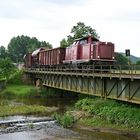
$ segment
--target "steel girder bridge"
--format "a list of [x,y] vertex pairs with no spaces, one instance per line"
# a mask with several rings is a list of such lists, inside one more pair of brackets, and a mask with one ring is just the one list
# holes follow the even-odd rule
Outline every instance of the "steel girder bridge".
[[98,96],[102,97],[103,98],[109,98],[123,101],[135,103],[140,104],[140,66],[132,65],[129,65],[125,66],[110,66],[106,67],[102,66],[95,67],[91,66],[81,66],[81,68],[73,67],[60,67],[38,68],[32,68],[24,69],[25,74],[27,79],[35,82],[34,83],[38,80],[43,86],[55,88],[64,90],[69,91]]

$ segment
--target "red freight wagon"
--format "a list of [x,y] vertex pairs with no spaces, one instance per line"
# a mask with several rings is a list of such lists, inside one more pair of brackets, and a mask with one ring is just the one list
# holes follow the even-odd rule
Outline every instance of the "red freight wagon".
[[42,50],[44,51],[40,51],[39,54],[39,63],[40,67],[42,65],[48,65],[50,63],[49,58],[49,51],[51,50]]
[[114,44],[110,42],[100,42],[97,37],[88,36],[75,40],[75,41],[71,46],[66,48],[66,53],[65,60],[62,62],[67,63],[79,63],[96,62],[112,62],[116,61],[114,59],[115,54],[114,53]]
[[[39,65],[47,64],[46,63],[46,58],[45,60],[46,50],[42,50],[44,51],[40,51],[39,54]],[[41,55],[40,56],[40,54],[41,54]]]
[[25,68],[31,68],[32,64],[32,55],[31,54],[33,53],[28,53],[24,56]]
[[39,62],[39,52],[45,50],[44,48],[40,48],[38,49],[34,51],[33,50],[32,57],[32,66],[34,67],[38,66]]
[[41,51],[39,53],[39,65],[45,66],[46,64],[46,66],[51,65],[57,65],[62,64],[64,59],[65,59],[65,48],[55,48],[53,49]]

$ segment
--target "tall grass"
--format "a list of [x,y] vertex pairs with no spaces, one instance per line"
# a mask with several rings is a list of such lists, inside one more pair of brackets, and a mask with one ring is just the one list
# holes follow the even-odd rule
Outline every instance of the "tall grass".
[[47,113],[47,108],[43,106],[30,105],[30,106],[25,105],[22,105],[18,106],[0,106],[0,117],[10,116],[8,115],[12,116],[13,115],[27,115],[38,114],[42,115],[40,114],[44,115],[42,114]]
[[128,128],[140,128],[140,109],[138,107],[126,104],[125,104],[110,100],[105,100],[95,99],[85,98],[85,99],[78,101],[75,106],[77,107],[75,108],[82,110],[87,111],[90,115],[96,117],[101,119],[99,120],[105,121],[111,124],[122,125],[123,125]]
[[7,85],[5,90],[1,91],[0,93],[0,97],[3,98],[10,98],[21,97],[25,97],[36,96],[37,94],[37,88],[33,87],[35,86],[25,85],[21,85],[9,84],[11,85]]
[[68,113],[64,113],[63,115],[57,114],[59,113],[55,113],[51,116],[55,117],[53,118],[56,119],[59,124],[66,128],[71,127],[72,127],[72,126],[74,122],[74,117]]
[[23,75],[23,71],[22,70],[18,70],[13,74],[11,75],[8,81],[8,84],[14,84],[19,85],[24,84],[23,80],[22,79]]

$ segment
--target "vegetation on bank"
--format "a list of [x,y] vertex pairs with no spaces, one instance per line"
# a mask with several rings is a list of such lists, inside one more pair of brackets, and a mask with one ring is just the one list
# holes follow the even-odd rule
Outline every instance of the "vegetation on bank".
[[18,84],[20,85],[14,84],[7,84],[6,88],[0,92],[0,98],[4,99],[17,98],[26,98],[30,97],[34,98],[38,97],[43,98],[55,98],[66,97],[75,96],[72,94],[70,94],[66,92],[56,89],[54,89],[43,87],[39,88],[32,85]]
[[97,127],[102,127],[119,129],[132,130],[140,131],[140,113],[139,106],[127,104],[125,103],[119,102],[112,100],[103,100],[96,98],[95,99],[91,98],[85,98],[81,100],[80,100],[75,104],[75,108],[71,109],[74,111],[67,111],[64,115],[60,115],[56,113],[53,115],[57,122],[64,127],[70,127],[74,125],[72,124],[77,124],[82,126]]
[[84,98],[86,99],[79,100],[75,105],[76,109],[81,110],[86,112],[86,115],[81,118],[78,123],[85,125],[97,127],[97,126],[101,127],[126,128],[136,130],[140,130],[140,112],[139,107],[121,103],[118,102],[113,100],[102,100],[98,99]]
[[54,119],[56,119],[59,124],[66,128],[71,127],[72,127],[72,126],[74,122],[74,118],[71,114],[67,113],[64,113],[64,115],[61,115],[57,113],[55,113],[52,115]]
[[16,70],[16,67],[15,66],[9,58],[4,58],[6,59],[1,58],[0,61],[0,79],[2,79],[9,80],[10,76],[14,74]]
[[35,86],[27,85],[22,85],[8,84],[4,90],[0,92],[0,98],[8,98],[23,97],[32,97],[35,96],[33,97],[37,96],[37,88],[33,87]]
[[8,81],[7,82],[8,84],[21,85],[25,84],[23,81],[23,70],[18,70],[18,69],[11,75],[10,76],[10,77]]
[[46,94],[47,90],[44,88],[38,88],[33,85],[28,85],[23,82],[23,71],[21,70],[17,70],[11,75],[10,75],[7,81],[7,83],[6,88],[2,91],[0,93],[0,98],[8,98],[23,97],[37,97],[35,96],[39,97],[38,96],[42,97],[51,96],[50,92],[49,94]]
[[35,114],[33,115],[37,114],[42,115],[46,113],[47,113],[47,108],[43,106],[29,105],[21,105],[17,106],[13,105],[15,106],[9,106],[5,105],[3,106],[4,105],[0,106],[0,117],[10,116],[15,115],[31,115]]

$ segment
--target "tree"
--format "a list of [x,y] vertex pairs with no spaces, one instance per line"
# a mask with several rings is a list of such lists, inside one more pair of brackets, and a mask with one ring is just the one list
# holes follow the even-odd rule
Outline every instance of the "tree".
[[0,58],[5,58],[9,55],[8,54],[4,46],[0,46]]
[[126,57],[119,53],[117,53],[115,54],[117,62],[116,63],[120,65],[127,65],[128,63],[128,59]]
[[60,45],[62,48],[66,48],[68,45],[68,44],[65,38],[63,38],[60,43]]
[[140,60],[135,63],[138,65],[140,65]]
[[96,37],[98,37],[98,34],[97,34],[95,29],[91,29],[93,28],[91,26],[87,26],[82,22],[78,22],[76,26],[73,26],[72,30],[71,28],[71,33],[75,34],[73,36],[76,40],[76,38],[80,38],[86,36],[90,34]]
[[94,30],[91,26],[87,26],[82,22],[78,22],[76,26],[73,26],[70,33],[73,35],[69,35],[68,34],[67,39],[62,39],[60,43],[61,48],[62,47],[66,47],[73,43],[74,40],[78,38],[84,37],[90,34],[91,35],[96,37],[99,38],[98,33],[97,35],[95,28]]
[[9,58],[4,58],[6,59],[0,59],[0,78],[6,78],[8,80],[13,73],[15,73],[16,69],[16,67],[15,66]]
[[38,41],[38,39],[34,37],[31,38],[27,36],[22,35],[22,36],[13,37],[10,41],[10,43],[8,45],[8,49],[9,55],[12,61],[13,59],[13,62],[21,62],[23,61],[23,57],[26,53],[31,52],[38,48],[43,47],[48,48],[52,48],[52,45],[50,43],[43,41],[39,42],[41,41]]

